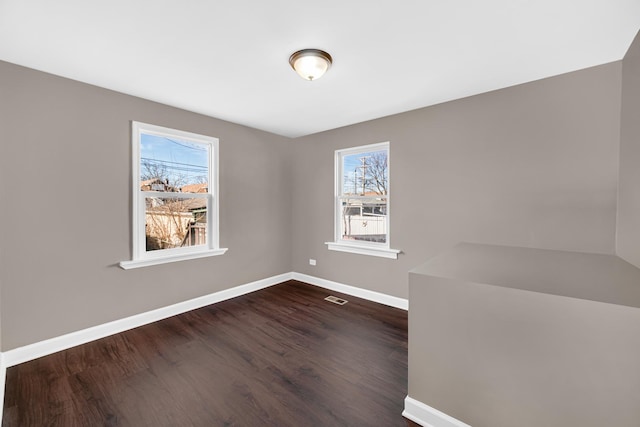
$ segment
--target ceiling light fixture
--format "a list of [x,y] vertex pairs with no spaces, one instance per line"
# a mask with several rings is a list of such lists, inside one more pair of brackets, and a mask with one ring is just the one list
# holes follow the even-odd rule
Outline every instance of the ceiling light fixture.
[[303,49],[292,54],[289,59],[289,62],[292,68],[303,78],[310,81],[319,79],[330,67],[332,63],[332,57],[326,52],[316,49]]

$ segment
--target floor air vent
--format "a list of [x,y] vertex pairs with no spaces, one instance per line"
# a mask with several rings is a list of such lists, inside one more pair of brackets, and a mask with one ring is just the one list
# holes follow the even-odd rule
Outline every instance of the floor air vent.
[[339,305],[343,305],[347,303],[349,301],[333,296],[329,296],[325,298],[325,300]]

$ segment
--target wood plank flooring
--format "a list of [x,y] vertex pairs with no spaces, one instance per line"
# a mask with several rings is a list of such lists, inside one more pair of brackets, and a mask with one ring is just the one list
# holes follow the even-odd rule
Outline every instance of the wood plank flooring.
[[[7,374],[3,426],[154,426],[407,426],[401,414],[407,390],[407,312],[294,281],[290,281],[263,290],[209,306],[9,368]],[[349,300],[346,305],[340,306],[323,300],[329,294]]]

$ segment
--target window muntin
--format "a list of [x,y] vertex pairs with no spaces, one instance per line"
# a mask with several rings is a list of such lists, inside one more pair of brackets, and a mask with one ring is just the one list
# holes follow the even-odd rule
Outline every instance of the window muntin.
[[217,196],[214,191],[217,187],[217,162],[218,140],[215,138],[137,122],[132,122],[134,168],[134,234],[133,238],[134,260],[141,260],[195,254],[218,249],[218,211]]
[[388,248],[390,243],[388,238],[389,230],[389,143],[381,143],[360,147],[336,151],[336,242],[354,245]]

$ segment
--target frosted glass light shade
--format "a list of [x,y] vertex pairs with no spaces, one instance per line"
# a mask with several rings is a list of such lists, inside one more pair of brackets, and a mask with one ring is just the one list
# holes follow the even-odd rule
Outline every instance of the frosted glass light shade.
[[330,67],[332,63],[332,59],[330,55],[322,50],[314,49],[306,49],[293,53],[290,58],[289,62],[293,69],[303,78],[307,80],[315,80],[321,77]]

